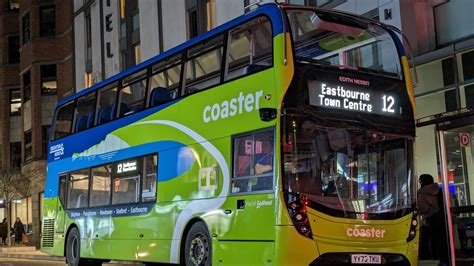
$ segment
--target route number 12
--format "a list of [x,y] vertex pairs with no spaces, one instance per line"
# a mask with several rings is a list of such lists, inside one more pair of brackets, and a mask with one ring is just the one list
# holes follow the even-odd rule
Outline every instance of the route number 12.
[[383,106],[382,111],[385,112],[393,113],[396,111],[393,109],[394,103],[395,105],[395,100],[393,96],[391,96],[383,95],[382,100],[383,98]]

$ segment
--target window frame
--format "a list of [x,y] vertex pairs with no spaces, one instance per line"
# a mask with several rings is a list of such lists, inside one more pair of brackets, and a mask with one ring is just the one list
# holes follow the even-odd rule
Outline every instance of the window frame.
[[[56,95],[57,93],[57,69],[57,64],[46,64],[40,66],[40,73],[41,91],[41,95]],[[48,82],[52,82],[50,81],[55,81],[56,83],[56,87],[54,90],[48,91],[44,89],[43,83]],[[54,80],[52,76],[45,77],[43,74],[47,68],[54,66],[55,72]]]
[[[26,162],[33,160],[34,157],[33,152],[33,136],[31,128],[30,130],[24,132],[23,137],[23,161]],[[27,156],[27,150],[29,150],[29,156]],[[27,135],[29,138],[29,142],[27,142]]]
[[27,13],[23,15],[21,19],[22,23],[22,42],[21,40],[22,45],[25,45],[30,42],[31,36],[30,17],[28,11]]
[[[12,89],[10,90],[9,91],[9,100],[10,112],[10,116],[19,116],[21,115],[22,101],[21,94],[21,90],[19,89]],[[17,104],[19,103],[20,104],[18,110],[19,111],[12,112],[12,105]],[[17,98],[14,102],[13,100],[13,96],[12,98],[13,92],[18,92],[19,94],[19,98]]]
[[[49,36],[53,36],[56,35],[56,6],[54,5],[43,5],[45,6],[40,6],[39,11],[39,21],[40,19],[39,26],[39,33],[41,37]],[[44,15],[43,10],[53,9],[53,23],[51,23],[53,26],[52,30],[51,30],[45,27],[50,26],[45,17],[42,16]]]
[[[27,101],[31,100],[31,73],[30,69],[28,70],[22,74],[23,90],[23,94],[22,96],[23,102],[27,102]],[[27,79],[28,83],[26,85],[25,82]]]
[[[251,131],[239,133],[231,136],[231,167],[231,171],[230,184],[231,188],[230,191],[230,195],[236,195],[259,194],[264,194],[269,193],[274,191],[275,183],[276,157],[275,159],[276,145],[276,131],[275,127],[267,127]],[[257,174],[253,174],[249,173],[249,175],[241,176],[236,177],[234,172],[237,161],[235,158],[235,140],[236,140],[245,136],[252,136],[252,141],[255,142],[255,136],[267,132],[271,132],[273,136],[273,145],[272,152],[273,150],[272,166],[272,170],[267,173]],[[269,177],[267,176],[272,176],[272,185],[271,189],[259,190],[253,191],[237,192],[233,192],[232,189],[233,182],[236,180],[243,180],[247,179]],[[249,166],[255,162],[255,147],[252,147],[252,154],[250,159]]]
[[[21,47],[20,42],[20,36],[18,35],[10,35],[12,36],[8,36],[8,64],[18,64],[20,61],[20,57],[19,48]],[[18,49],[19,50],[13,51],[12,52],[12,47],[13,49],[16,44]]]

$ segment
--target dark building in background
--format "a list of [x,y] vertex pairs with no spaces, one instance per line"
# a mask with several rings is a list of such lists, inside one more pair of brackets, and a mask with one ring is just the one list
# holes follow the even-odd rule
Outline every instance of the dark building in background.
[[[46,170],[47,146],[49,131],[55,104],[61,98],[73,92],[73,71],[71,11],[71,1],[33,0],[5,0],[0,3],[0,109],[0,170],[21,171],[22,195],[11,204],[11,220],[18,216],[27,226],[27,231],[31,234],[30,239],[32,243],[39,244],[39,239],[41,227],[41,213]],[[5,214],[0,211],[0,216]]]

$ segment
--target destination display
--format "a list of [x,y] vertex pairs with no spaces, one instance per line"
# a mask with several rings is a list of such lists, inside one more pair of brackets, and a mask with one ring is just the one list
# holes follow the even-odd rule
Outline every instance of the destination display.
[[398,94],[394,92],[387,92],[380,88],[372,88],[370,80],[357,79],[350,77],[338,76],[337,80],[312,80],[308,80],[309,98],[310,105],[321,107],[374,114],[389,116],[397,116],[401,115],[402,111]]
[[128,160],[117,162],[113,167],[112,171],[114,175],[121,176],[130,176],[136,174],[140,172],[140,160],[138,159],[128,159]]

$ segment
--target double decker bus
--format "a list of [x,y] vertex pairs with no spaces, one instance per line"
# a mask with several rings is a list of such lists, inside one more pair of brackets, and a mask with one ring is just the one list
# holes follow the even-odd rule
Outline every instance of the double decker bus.
[[358,264],[417,265],[418,235],[413,173],[414,99],[407,61],[402,45],[392,27],[350,14],[308,7],[272,4],[262,5],[248,13],[59,102],[55,112],[49,149],[41,247],[44,253],[65,257],[69,265],[99,265],[106,260],[119,260],[192,265],[331,265]]

